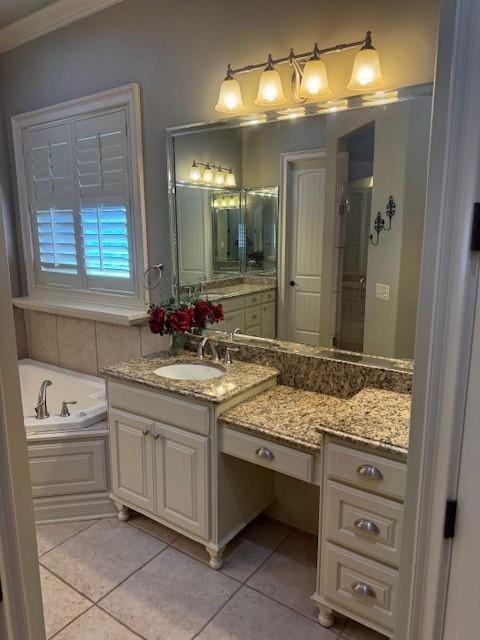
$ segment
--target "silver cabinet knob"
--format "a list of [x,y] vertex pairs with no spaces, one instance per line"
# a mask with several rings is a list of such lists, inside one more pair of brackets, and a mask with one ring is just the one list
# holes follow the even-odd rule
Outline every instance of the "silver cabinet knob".
[[159,438],[160,436],[161,435],[157,433],[153,433],[152,436],[155,440]]
[[352,583],[351,588],[354,593],[363,597],[374,599],[378,596],[375,591],[370,585],[359,581]]
[[143,433],[144,436],[148,436],[150,434],[150,430],[148,429],[143,429],[142,433]]
[[382,473],[378,468],[373,465],[369,464],[361,464],[357,469],[357,473],[362,476],[369,479],[376,480],[383,480],[384,477]]
[[257,455],[268,460],[274,460],[275,457],[272,451],[265,447],[260,447],[260,448],[256,450],[256,455]]
[[368,534],[376,536],[380,534],[380,530],[376,523],[370,520],[366,519],[359,519],[354,522],[354,527],[360,531]]

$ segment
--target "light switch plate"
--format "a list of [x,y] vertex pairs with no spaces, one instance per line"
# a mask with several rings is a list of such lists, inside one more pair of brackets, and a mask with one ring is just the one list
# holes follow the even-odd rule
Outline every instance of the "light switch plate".
[[381,300],[388,301],[389,301],[390,297],[390,289],[389,285],[382,284],[378,283],[376,283],[376,298]]

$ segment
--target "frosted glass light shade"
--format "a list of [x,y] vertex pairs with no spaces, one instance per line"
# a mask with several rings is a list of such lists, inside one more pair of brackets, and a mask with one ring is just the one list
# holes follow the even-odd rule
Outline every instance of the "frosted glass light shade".
[[218,170],[215,174],[214,180],[215,184],[220,186],[224,184],[225,182],[225,178],[224,173],[220,170]]
[[373,48],[363,48],[356,54],[353,67],[351,79],[347,86],[351,90],[365,91],[366,90],[376,90],[380,89],[386,85],[382,75],[379,56],[377,50]]
[[321,58],[308,60],[303,69],[303,75],[299,91],[299,97],[306,99],[331,96],[331,91],[328,84],[327,70],[326,65]]
[[284,94],[280,75],[278,71],[274,69],[266,69],[261,73],[258,89],[257,96],[254,102],[258,105],[267,107],[281,105],[285,103],[286,99]]
[[189,177],[190,181],[195,182],[199,181],[201,178],[201,170],[199,166],[195,164],[193,164],[191,168],[189,173]]
[[213,183],[214,178],[214,174],[213,170],[209,167],[208,167],[204,170],[203,174],[202,179],[203,182],[209,184]]
[[225,182],[226,186],[232,187],[236,186],[236,181],[234,173],[231,171],[227,174]]
[[221,84],[218,100],[215,108],[218,112],[225,113],[232,115],[243,113],[246,111],[243,101],[240,85],[236,79],[227,77]]

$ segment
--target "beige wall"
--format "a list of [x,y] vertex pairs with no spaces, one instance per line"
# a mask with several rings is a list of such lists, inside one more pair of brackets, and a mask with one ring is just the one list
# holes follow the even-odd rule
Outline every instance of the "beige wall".
[[169,348],[169,336],[160,337],[151,333],[148,326],[124,326],[33,311],[22,312],[17,310],[16,322],[17,340],[20,357],[27,357],[50,364],[97,376],[105,366],[151,354]]
[[[142,87],[146,198],[149,260],[168,262],[170,253],[165,151],[165,129],[169,126],[215,119],[219,116],[214,110],[219,82],[223,79],[226,63],[231,62],[234,66],[261,61],[269,51],[275,56],[285,55],[292,45],[298,51],[308,50],[316,40],[323,46],[362,38],[366,29],[373,30],[374,42],[381,54],[384,74],[390,87],[432,81],[436,38],[438,0],[394,0],[344,0],[340,5],[333,1],[303,0],[277,5],[265,0],[179,2],[175,0],[125,0],[119,4],[1,55],[0,73],[6,122],[10,136],[10,119],[12,115],[135,81]],[[328,62],[331,85],[335,96],[347,94],[346,88],[355,52],[330,55]],[[241,78],[248,109],[252,110],[258,75],[250,74]],[[14,164],[10,141],[10,168]],[[168,289],[169,278],[166,273],[164,292]],[[10,237],[10,252],[15,251],[14,242]],[[19,218],[15,213],[10,218],[13,224]],[[281,71],[288,76],[289,70],[286,65]]]

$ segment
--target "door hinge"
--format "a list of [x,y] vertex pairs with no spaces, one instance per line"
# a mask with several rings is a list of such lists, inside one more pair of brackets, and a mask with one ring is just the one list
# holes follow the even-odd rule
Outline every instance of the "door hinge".
[[444,539],[451,539],[455,536],[455,531],[457,508],[457,500],[451,499],[447,499],[446,506],[445,514],[444,531],[443,535]]
[[472,230],[471,237],[471,251],[480,251],[480,202],[475,202],[473,210]]

